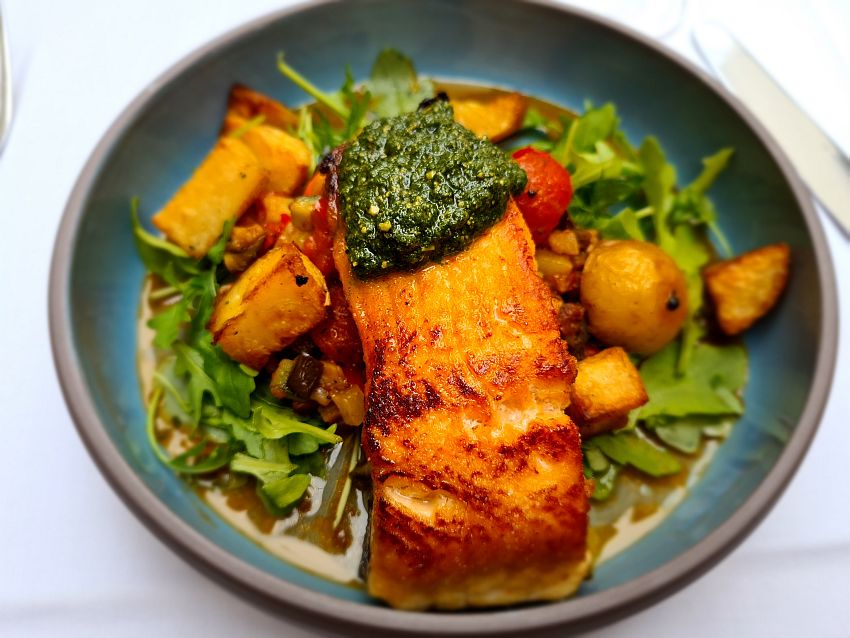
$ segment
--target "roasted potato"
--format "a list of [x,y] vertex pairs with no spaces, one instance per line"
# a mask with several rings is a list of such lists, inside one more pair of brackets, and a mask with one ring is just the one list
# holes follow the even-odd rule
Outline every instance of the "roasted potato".
[[571,403],[568,412],[579,427],[583,436],[590,436],[621,427],[625,424],[629,412],[645,404],[648,399],[643,383],[637,370],[624,350],[619,347],[612,347],[579,361],[577,376],[571,390]]
[[[251,149],[269,173],[267,190],[284,195],[292,195],[301,188],[307,179],[312,161],[312,155],[305,143],[298,138],[280,129],[265,124],[246,127],[238,138]],[[233,123],[237,129],[248,121],[239,120]],[[229,116],[228,120],[235,119]]]
[[669,255],[654,244],[641,241],[602,241],[590,253],[584,266],[581,282],[581,300],[587,311],[588,330],[606,345],[620,346],[631,352],[649,354],[660,350],[677,335],[687,315],[688,303],[686,282],[683,274]]
[[153,223],[171,240],[195,258],[202,258],[221,236],[225,222],[242,215],[249,206],[267,186],[268,172],[251,149],[242,141],[231,138],[221,138],[187,182],[183,185],[162,210],[153,217]]
[[[261,115],[264,117],[263,123],[280,129],[289,130],[295,129],[298,125],[298,115],[279,102],[263,94],[253,90],[243,85],[235,85],[231,88],[228,98],[227,113],[243,120],[249,120]],[[223,135],[232,131],[224,130]],[[229,122],[225,120],[225,128]]]
[[462,125],[480,137],[485,137],[495,142],[502,140],[520,129],[527,109],[527,99],[519,93],[508,93],[456,99],[451,102],[454,109],[455,120]]
[[280,350],[325,318],[326,308],[330,302],[326,283],[320,271],[293,244],[284,244],[274,248],[254,262],[231,287],[219,294],[208,328],[216,342],[232,359],[256,369],[262,368],[272,353]]
[[725,334],[734,335],[741,333],[763,316],[776,304],[788,280],[790,264],[790,248],[785,242],[766,246],[743,254],[736,258],[712,264],[702,272],[709,294],[714,302],[718,323]]

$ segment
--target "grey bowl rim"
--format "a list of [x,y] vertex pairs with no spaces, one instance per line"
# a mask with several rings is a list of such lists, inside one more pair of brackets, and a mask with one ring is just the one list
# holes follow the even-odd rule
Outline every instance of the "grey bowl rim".
[[550,0],[510,0],[515,3],[549,8],[601,26],[664,57],[685,70],[726,102],[756,135],[778,165],[801,210],[814,246],[822,302],[821,335],[810,393],[796,428],[773,467],[752,494],[728,519],[689,550],[643,576],[613,588],[583,597],[527,607],[446,613],[401,611],[344,600],[308,589],[272,575],[232,555],[189,526],[156,497],[122,457],[99,418],[78,364],[65,302],[70,293],[70,266],[86,199],[114,143],[155,96],[173,80],[211,54],[275,22],[309,8],[335,4],[345,0],[308,0],[257,17],[230,29],[183,56],[140,92],[111,124],[87,160],[71,192],[57,232],[49,275],[48,308],[51,348],[63,395],[80,437],[99,470],[131,511],[163,542],[194,567],[247,598],[301,622],[339,628],[352,623],[360,629],[425,634],[491,635],[556,627],[565,630],[577,630],[604,625],[638,611],[674,593],[710,569],[744,540],[768,513],[792,479],[814,437],[829,396],[837,354],[838,314],[835,275],[829,248],[810,193],[775,140],[740,101],[711,76],[678,53],[644,35],[613,20]]

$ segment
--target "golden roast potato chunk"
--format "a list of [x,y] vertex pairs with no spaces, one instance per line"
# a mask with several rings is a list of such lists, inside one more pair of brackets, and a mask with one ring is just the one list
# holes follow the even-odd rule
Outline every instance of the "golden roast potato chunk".
[[248,121],[228,116],[225,122],[225,129],[232,129],[236,131],[245,126],[238,138],[251,149],[269,173],[267,190],[287,196],[296,193],[307,180],[312,162],[312,155],[305,143],[298,138],[280,129],[264,124],[251,126]]
[[152,221],[167,237],[193,257],[199,259],[204,256],[220,237],[226,222],[241,215],[266,187],[268,172],[248,146],[240,140],[229,138],[221,138],[193,174]]
[[645,404],[648,399],[641,377],[625,351],[619,347],[612,347],[579,361],[577,376],[571,390],[571,402],[568,413],[579,426],[582,436],[590,436],[621,427],[625,424],[629,412]]
[[492,141],[497,142],[511,135],[520,129],[527,109],[527,99],[519,93],[509,93],[456,99],[451,102],[454,109],[454,116],[456,121],[480,137],[485,137]]
[[325,318],[330,299],[324,277],[311,261],[292,244],[283,244],[274,248],[251,264],[230,288],[222,291],[217,299],[212,317],[208,326],[215,342],[233,359],[255,369],[262,368],[271,354],[280,350]]
[[[235,116],[245,121],[263,115],[263,123],[280,129],[289,130],[297,128],[299,119],[297,114],[286,107],[282,103],[243,85],[236,85],[232,87],[228,97],[227,114]],[[231,131],[225,130],[223,135]],[[227,119],[224,125],[227,126]]]
[[712,264],[703,271],[703,276],[710,295],[714,302],[718,322],[724,333],[734,335],[741,333],[763,316],[776,304],[788,280],[790,264],[790,248],[785,242],[766,246],[743,254],[733,259]]
[[688,303],[686,282],[683,274],[671,257],[656,245],[642,241],[603,241],[591,251],[584,266],[581,282],[581,302],[586,307],[589,331],[606,345],[621,346],[630,352],[649,354],[660,350],[676,336],[687,316]]

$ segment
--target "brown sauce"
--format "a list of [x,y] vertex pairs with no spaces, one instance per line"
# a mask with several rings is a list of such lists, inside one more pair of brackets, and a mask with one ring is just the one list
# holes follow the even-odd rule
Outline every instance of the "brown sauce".
[[[270,514],[257,494],[253,481],[223,471],[211,477],[187,479],[199,496],[216,514],[251,540],[282,560],[332,581],[358,587],[364,586],[361,570],[364,545],[367,541],[369,489],[346,478],[359,459],[359,430],[327,453],[328,479],[313,477],[308,494],[299,506],[284,518]],[[719,445],[717,440],[709,440],[693,455],[676,454],[684,469],[672,477],[652,478],[625,468],[621,473],[615,493],[604,503],[592,502],[588,545],[600,563],[621,552],[651,531],[682,501],[709,464]],[[152,342],[154,334],[146,323],[164,303],[155,295],[159,285],[148,277],[143,288],[137,330],[137,358],[143,399],[146,403],[153,390],[153,377],[158,361]],[[174,455],[185,449],[189,438],[160,418],[157,424],[159,442]],[[442,82],[436,86],[454,97],[499,93],[503,90],[469,84]],[[541,100],[529,97],[529,105],[547,117],[577,117],[573,112]]]

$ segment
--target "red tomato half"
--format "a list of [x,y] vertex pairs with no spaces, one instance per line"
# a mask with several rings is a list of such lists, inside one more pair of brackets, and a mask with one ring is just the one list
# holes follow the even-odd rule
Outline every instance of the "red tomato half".
[[544,243],[548,236],[556,227],[567,208],[572,196],[572,186],[570,176],[567,170],[547,153],[530,147],[526,147],[514,152],[513,158],[527,174],[528,180],[525,190],[515,199],[520,209],[536,243]]

